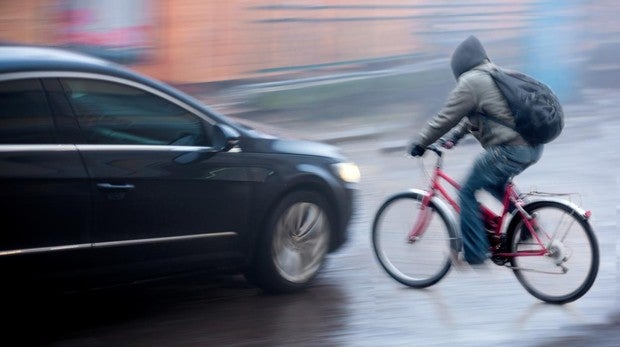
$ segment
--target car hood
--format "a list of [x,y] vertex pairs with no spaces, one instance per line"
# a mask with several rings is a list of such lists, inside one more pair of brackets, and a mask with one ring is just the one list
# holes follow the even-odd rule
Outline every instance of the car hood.
[[241,126],[246,137],[241,140],[241,146],[244,151],[263,153],[281,153],[297,155],[318,156],[332,158],[336,160],[344,160],[344,157],[338,148],[332,145],[310,140],[303,139],[303,135],[298,134],[296,132],[261,123],[249,121],[245,119],[241,119],[229,117],[233,121],[236,126]]
[[274,139],[270,141],[270,146],[273,151],[281,153],[315,156],[328,157],[336,159],[342,159],[344,158],[340,151],[337,147],[323,143],[303,140],[279,139]]
[[337,147],[327,144],[313,141],[262,137],[253,137],[241,139],[240,146],[244,152],[265,153],[274,153],[311,156],[331,158],[337,161],[343,161],[345,158]]

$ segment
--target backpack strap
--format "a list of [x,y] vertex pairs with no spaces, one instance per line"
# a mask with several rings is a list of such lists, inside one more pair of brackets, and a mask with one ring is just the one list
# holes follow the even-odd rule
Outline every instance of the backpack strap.
[[[494,122],[509,128],[513,130],[517,130],[516,129],[515,125],[512,125],[503,120],[491,115],[485,113],[481,113],[481,115]],[[491,78],[495,86],[499,89],[495,81],[494,74],[493,76],[494,72],[502,71],[501,70],[498,66],[494,65],[490,71],[479,69],[479,71],[482,71],[487,73]],[[507,101],[503,94],[502,94],[500,90],[500,95]],[[512,111],[511,109],[511,114],[514,120],[514,114],[513,116]]]

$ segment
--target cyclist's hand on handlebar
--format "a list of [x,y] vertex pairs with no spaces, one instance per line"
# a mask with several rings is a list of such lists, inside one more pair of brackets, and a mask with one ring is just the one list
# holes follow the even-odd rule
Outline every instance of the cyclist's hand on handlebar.
[[409,148],[408,152],[414,157],[422,156],[424,153],[426,149],[418,144],[416,143],[412,143]]

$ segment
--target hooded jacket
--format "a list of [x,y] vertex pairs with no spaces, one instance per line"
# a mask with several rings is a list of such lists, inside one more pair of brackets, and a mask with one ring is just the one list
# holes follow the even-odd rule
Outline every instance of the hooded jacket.
[[482,45],[476,37],[470,36],[455,49],[451,59],[451,67],[454,75],[457,80],[457,85],[450,93],[446,102],[440,111],[421,131],[418,138],[415,142],[424,148],[433,143],[449,131],[454,128],[448,137],[457,141],[468,132],[472,133],[485,149],[494,146],[507,144],[512,145],[527,145],[526,141],[510,126],[514,127],[514,119],[506,101],[490,75],[490,71],[496,67],[488,58]]

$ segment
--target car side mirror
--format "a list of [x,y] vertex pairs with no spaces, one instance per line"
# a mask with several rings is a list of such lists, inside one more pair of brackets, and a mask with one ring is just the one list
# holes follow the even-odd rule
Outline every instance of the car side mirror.
[[212,146],[214,150],[219,151],[228,151],[237,145],[239,141],[240,135],[238,131],[231,127],[225,124],[218,123],[214,125],[211,129],[211,134]]
[[210,158],[219,152],[228,151],[238,144],[240,136],[239,132],[230,126],[223,124],[216,124],[211,127],[210,132],[211,146],[200,150],[201,151],[192,151],[186,152],[175,158],[174,161],[180,164],[186,164],[194,162],[198,160],[204,160]]

